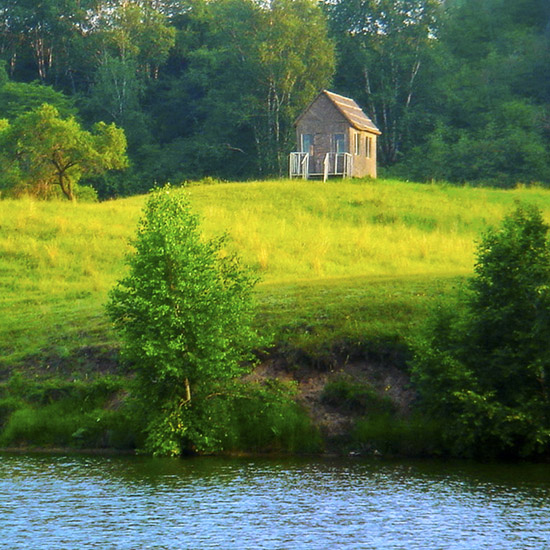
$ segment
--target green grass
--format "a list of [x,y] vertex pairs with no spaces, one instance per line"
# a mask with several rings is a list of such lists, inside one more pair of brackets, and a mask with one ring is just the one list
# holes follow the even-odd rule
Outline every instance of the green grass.
[[[187,189],[194,210],[201,215],[206,236],[228,232],[230,245],[262,278],[258,287],[259,325],[281,346],[306,350],[308,354],[323,353],[344,342],[365,346],[369,342],[399,339],[424,317],[433,301],[451,292],[465,275],[472,273],[476,240],[488,225],[497,225],[517,199],[539,205],[550,219],[550,192],[540,189],[501,190],[406,183],[395,181],[332,181],[328,183],[280,180],[274,181],[193,186]],[[29,357],[70,357],[84,345],[106,350],[117,344],[103,309],[108,291],[125,272],[124,257],[130,248],[127,240],[134,234],[145,196],[93,204],[71,204],[67,202],[41,202],[30,200],[0,200],[0,368],[26,363]]]
[[464,278],[453,276],[437,276],[403,275],[402,277],[372,276],[324,279],[291,283],[274,283],[261,285],[258,297],[259,307],[258,324],[267,332],[273,335],[273,339],[280,351],[287,354],[290,361],[297,354],[296,359],[302,361],[307,360],[312,364],[326,367],[346,356],[365,351],[378,352],[402,348],[404,338],[424,319],[435,302],[456,291]]

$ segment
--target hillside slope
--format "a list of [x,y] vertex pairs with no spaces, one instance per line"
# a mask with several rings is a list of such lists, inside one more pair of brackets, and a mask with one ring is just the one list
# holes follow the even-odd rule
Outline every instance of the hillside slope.
[[[189,186],[185,191],[199,216],[206,236],[228,233],[228,246],[259,274],[257,327],[272,340],[259,373],[292,377],[298,380],[304,401],[323,424],[322,414],[333,414],[321,401],[322,387],[334,373],[344,368],[348,376],[364,379],[389,396],[405,411],[411,398],[406,389],[406,379],[394,367],[403,367],[404,340],[436,301],[454,293],[473,268],[475,241],[488,225],[496,225],[517,200],[537,204],[550,218],[550,192],[539,189],[498,190],[415,184],[393,181],[332,181],[328,183],[280,180],[275,181]],[[145,196],[93,204],[71,204],[66,202],[0,201],[0,380],[6,380],[15,368],[37,377],[59,375],[73,379],[89,379],[117,370],[117,340],[103,311],[107,293],[124,272],[124,255],[128,254]],[[329,431],[348,421],[334,415]]]
[[[384,181],[334,181],[328,182],[274,181],[191,186],[184,190],[200,218],[205,237],[228,234],[227,247],[239,254],[261,279],[257,287],[257,327],[269,343],[258,352],[261,362],[250,377],[258,379],[276,377],[297,382],[300,400],[327,438],[346,439],[354,421],[369,407],[381,414],[408,414],[415,393],[408,386],[406,340],[436,302],[453,297],[473,268],[475,241],[488,225],[496,225],[517,200],[537,204],[550,218],[550,192],[536,188],[506,191]],[[105,375],[126,375],[118,361],[118,343],[103,308],[109,290],[125,272],[124,256],[129,252],[145,196],[94,204],[71,204],[66,202],[0,201],[0,394],[4,393],[4,420],[16,404],[4,385],[16,370],[30,382],[22,384],[17,376],[10,384],[29,388],[48,403],[52,395],[83,392],[87,383],[96,392],[116,391],[105,403],[112,407],[124,382],[119,378],[111,382]],[[383,435],[397,424],[374,426]],[[371,425],[361,439],[372,441]],[[60,379],[76,385],[71,391]],[[402,442],[401,432],[394,437]]]
[[[489,224],[496,224],[517,200],[533,202],[550,214],[550,192],[534,188],[509,191],[412,184],[392,181],[344,182],[336,180],[329,182],[277,181],[191,186],[186,191],[201,220],[206,236],[228,233],[230,245],[260,276],[258,291],[261,314],[274,329],[310,323],[308,312],[320,308],[318,317],[332,316],[336,334],[352,308],[373,316],[370,304],[394,317],[398,302],[412,315],[416,305],[431,288],[440,293],[449,280],[472,272],[474,242]],[[130,250],[129,239],[134,235],[144,196],[96,204],[70,204],[66,202],[0,201],[0,353],[4,361],[53,349],[61,356],[82,345],[113,344],[113,339],[102,309],[108,290],[124,272],[124,255]],[[374,311],[371,328],[384,322]]]

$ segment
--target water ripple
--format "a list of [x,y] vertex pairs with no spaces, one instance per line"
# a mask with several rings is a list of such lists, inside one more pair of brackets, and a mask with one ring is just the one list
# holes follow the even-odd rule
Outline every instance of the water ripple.
[[0,548],[9,550],[76,549],[126,550],[219,549],[288,549],[461,550],[550,550],[550,466],[488,466],[456,463],[414,462],[376,462],[329,460],[254,460],[206,458],[185,461],[136,458],[106,458],[5,455],[0,455]]

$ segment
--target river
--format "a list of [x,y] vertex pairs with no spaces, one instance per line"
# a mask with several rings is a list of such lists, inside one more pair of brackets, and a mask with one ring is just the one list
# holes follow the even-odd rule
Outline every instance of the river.
[[60,550],[275,549],[483,550],[539,550],[550,549],[550,465],[508,464],[485,464],[461,462],[315,458],[199,458],[176,460],[139,457],[107,457],[18,454],[0,453],[0,548],[10,550]]

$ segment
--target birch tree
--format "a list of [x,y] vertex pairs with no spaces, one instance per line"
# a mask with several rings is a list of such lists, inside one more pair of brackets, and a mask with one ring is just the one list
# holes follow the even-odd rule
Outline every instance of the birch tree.
[[123,354],[136,375],[135,397],[143,406],[145,448],[156,455],[178,455],[185,451],[203,451],[216,449],[216,423],[223,423],[223,419],[208,418],[205,413],[218,397],[230,394],[230,382],[247,370],[243,362],[250,357],[252,346],[258,340],[251,328],[252,311],[250,295],[255,281],[236,258],[223,252],[223,239],[205,240],[201,234],[198,218],[192,212],[184,195],[167,187],[156,191],[150,195],[134,241],[135,252],[128,257],[129,273],[111,292],[108,310],[123,340]]
[[382,132],[378,142],[380,160],[385,164],[393,164],[399,159],[418,85],[418,77],[427,59],[427,54],[437,33],[437,16],[440,5],[439,0],[334,0],[326,3],[333,33],[338,45],[339,57],[341,62],[336,82],[359,102]]
[[226,126],[229,120],[235,126],[246,127],[252,130],[256,155],[260,172],[264,174],[281,174],[286,167],[287,155],[294,143],[293,122],[301,111],[321,88],[328,86],[335,64],[333,43],[328,39],[326,21],[317,3],[311,0],[274,0],[270,2],[257,2],[253,0],[219,0],[206,3],[199,16],[203,18],[203,28],[208,29],[202,46],[190,54],[190,73],[195,76],[200,73],[203,88],[207,127],[215,126],[217,131]]

